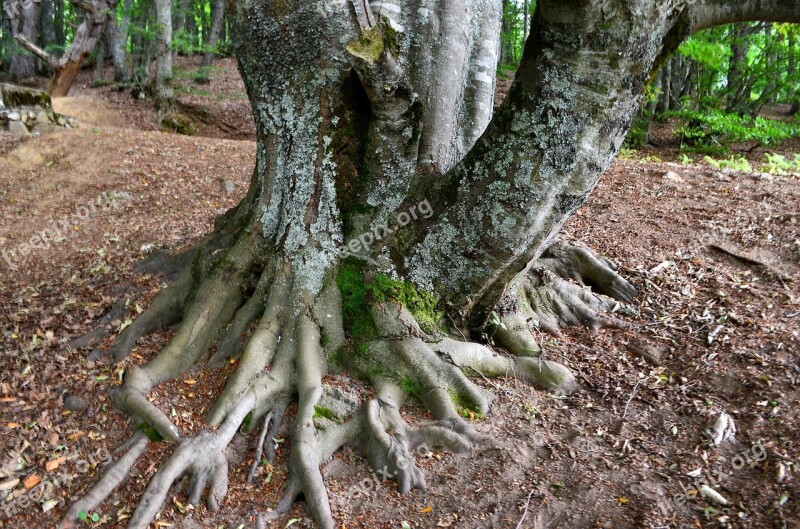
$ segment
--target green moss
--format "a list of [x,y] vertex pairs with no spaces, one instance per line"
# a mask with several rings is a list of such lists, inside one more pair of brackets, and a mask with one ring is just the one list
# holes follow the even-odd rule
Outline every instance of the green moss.
[[142,422],[138,427],[138,429],[145,433],[146,436],[153,442],[158,442],[163,441],[163,436],[152,426],[146,422]]
[[187,116],[183,114],[175,112],[169,114],[161,121],[160,126],[161,130],[172,131],[184,135],[193,136],[196,132],[196,126],[192,120]]
[[245,417],[242,422],[241,429],[244,431],[249,431],[249,427],[252,421],[252,412],[249,412]]
[[443,316],[443,312],[437,310],[439,300],[437,296],[431,292],[418,290],[412,282],[394,280],[382,274],[377,274],[372,291],[373,298],[377,301],[395,300],[405,306],[412,314],[426,333],[435,333]]
[[376,63],[385,49],[383,33],[380,26],[364,30],[359,38],[349,43],[346,48],[350,54],[363,60],[369,63]]
[[410,395],[419,395],[421,391],[419,387],[415,381],[406,375],[400,377],[398,384],[403,391]]
[[381,21],[381,25],[383,36],[384,47],[391,52],[393,56],[398,57],[400,53],[400,48],[397,33],[391,25],[389,19],[384,17]]
[[336,423],[341,423],[340,419],[336,417],[332,410],[328,408],[321,406],[315,406],[315,410],[313,418],[316,419],[320,418],[324,418],[332,421]]
[[369,300],[371,289],[364,281],[363,266],[356,259],[348,258],[344,263],[337,277],[336,282],[342,296],[345,329],[352,339],[358,343],[375,338],[378,334],[370,313]]
[[448,394],[457,411],[462,417],[473,420],[478,420],[483,418],[483,414],[476,409],[473,403],[470,402],[463,398],[462,395],[450,388],[448,388]]

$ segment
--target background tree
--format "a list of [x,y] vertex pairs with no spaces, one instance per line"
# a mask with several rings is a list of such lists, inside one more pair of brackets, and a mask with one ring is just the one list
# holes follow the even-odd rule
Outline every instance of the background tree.
[[[652,74],[689,34],[715,25],[754,20],[800,22],[800,1],[772,0],[684,2],[641,0],[586,2],[539,1],[512,90],[496,116],[490,122],[501,15],[496,1],[444,2],[422,10],[418,2],[372,3],[250,0],[233,5],[235,50],[257,123],[257,162],[246,198],[218,220],[215,231],[185,255],[149,266],[180,275],[122,335],[108,353],[117,361],[127,356],[139,337],[174,322],[179,325],[170,343],[150,363],[129,368],[111,399],[145,429],[134,434],[125,454],[69,512],[65,524],[98,505],[120,482],[153,437],[175,443],[174,451],[150,482],[128,526],[143,529],[154,519],[174,482],[187,473],[190,503],[196,504],[205,496],[211,510],[217,508],[227,492],[226,448],[237,431],[262,425],[269,447],[289,402],[295,401],[289,481],[276,513],[285,512],[301,492],[319,527],[334,528],[319,464],[346,442],[359,442],[374,469],[396,478],[401,492],[425,484],[410,452],[419,444],[462,451],[480,440],[462,414],[488,412],[491,396],[467,378],[465,371],[491,376],[513,369],[533,383],[561,392],[575,383],[566,368],[542,358],[529,323],[534,320],[552,333],[565,323],[583,321],[595,326],[614,323],[600,313],[607,303],[560,278],[579,278],[624,301],[635,294],[629,284],[590,252],[555,241],[564,221],[584,202],[622,145]],[[208,416],[209,429],[189,439],[146,396],[155,386],[194,368],[212,369],[232,356],[240,360]],[[318,431],[313,422],[327,370],[347,370],[371,383],[377,392],[351,420]],[[412,429],[398,411],[408,395],[415,395],[436,420]],[[512,355],[506,357],[475,341],[488,329]]]

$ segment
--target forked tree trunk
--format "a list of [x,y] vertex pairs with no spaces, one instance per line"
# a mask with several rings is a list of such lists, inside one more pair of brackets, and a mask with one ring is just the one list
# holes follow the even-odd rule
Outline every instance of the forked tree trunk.
[[[555,295],[589,304],[539,314],[542,328],[556,330],[560,321],[579,321],[591,311],[607,309],[609,304],[588,301],[584,290],[551,281],[551,276],[586,276],[622,300],[633,290],[586,250],[552,242],[565,220],[584,202],[621,145],[653,69],[691,32],[715,24],[754,19],[800,21],[800,1],[787,8],[785,0],[676,3],[671,0],[539,1],[520,68],[505,104],[490,122],[501,7],[496,0],[400,0],[366,3],[360,0],[246,0],[233,4],[234,47],[257,124],[257,160],[248,194],[239,205],[218,220],[216,231],[180,258],[152,266],[182,272],[121,335],[107,354],[122,360],[142,335],[179,322],[170,342],[149,364],[131,366],[110,398],[122,410],[177,446],[151,480],[128,526],[145,529],[159,512],[174,482],[188,474],[190,503],[196,505],[207,491],[208,508],[217,509],[228,491],[226,448],[247,417],[246,430],[263,423],[260,444],[270,450],[289,402],[298,402],[291,429],[292,449],[284,495],[271,517],[285,513],[301,493],[318,527],[336,527],[319,466],[347,441],[360,444],[373,469],[397,480],[400,493],[426,484],[411,452],[422,443],[465,451],[479,439],[463,412],[487,413],[492,396],[465,376],[469,369],[488,377],[514,371],[530,382],[561,392],[575,382],[565,367],[537,356],[526,314]],[[203,369],[239,358],[207,419],[211,428],[187,440],[172,419],[146,396],[158,385],[192,369]],[[315,417],[328,369],[343,369],[373,385],[377,394],[339,424],[318,427]],[[124,478],[148,443],[141,431],[127,444],[128,450],[68,513],[65,525],[97,507]],[[481,329],[494,309],[504,319],[495,336],[512,355],[500,355],[480,344],[450,337],[440,326]],[[398,412],[409,393],[415,395],[438,422],[411,427]]]
[[62,97],[67,95],[86,57],[92,52],[102,35],[108,13],[112,11],[116,5],[117,0],[95,0],[91,2],[84,0],[73,0],[74,4],[86,12],[84,19],[75,31],[72,42],[67,50],[61,57],[57,59],[35,44],[26,34],[15,34],[15,40],[23,47],[49,64],[55,71],[47,90],[52,97]]

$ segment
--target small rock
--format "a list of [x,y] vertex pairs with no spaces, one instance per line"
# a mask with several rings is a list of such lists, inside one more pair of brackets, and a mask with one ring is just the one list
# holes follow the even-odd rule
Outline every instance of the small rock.
[[18,120],[14,121],[9,121],[8,126],[8,132],[15,134],[29,134],[28,128],[25,125],[25,124]]
[[684,181],[682,177],[676,173],[672,171],[668,171],[668,172],[664,174],[664,178],[671,181],[676,182],[682,182]]
[[38,123],[44,123],[49,121],[49,117],[47,112],[43,110],[38,112],[35,118]]
[[228,179],[223,179],[221,182],[222,187],[226,193],[233,193],[235,190],[235,184],[231,181]]
[[82,411],[86,409],[87,405],[85,401],[81,398],[73,395],[68,395],[64,400],[64,408],[71,411],[76,412]]
[[79,124],[78,121],[73,118],[69,118],[67,121],[67,124],[72,128],[78,128]]
[[10,121],[20,121],[21,119],[21,115],[17,112],[13,111],[9,113],[8,112],[7,119]]

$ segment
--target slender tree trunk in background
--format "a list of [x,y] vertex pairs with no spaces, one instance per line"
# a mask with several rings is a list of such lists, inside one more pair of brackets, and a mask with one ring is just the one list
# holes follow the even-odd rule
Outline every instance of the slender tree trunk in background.
[[204,44],[205,52],[202,60],[201,67],[206,68],[212,65],[214,57],[214,50],[218,43],[220,33],[225,13],[225,8],[226,0],[212,0],[212,4],[211,25],[208,37],[208,41]]
[[199,38],[195,15],[195,3],[191,0],[181,0],[181,5],[185,6],[184,21],[184,30],[191,38],[191,44],[195,47],[199,45]]
[[645,120],[644,131],[643,144],[646,145],[650,142],[650,134],[653,121],[657,112],[657,107],[661,97],[663,77],[660,72],[654,76],[652,89],[655,95],[648,100],[643,110],[643,119]]
[[171,46],[172,38],[171,0],[155,0],[156,20],[156,71],[154,81],[154,94],[156,106],[159,116],[159,122],[169,113],[173,110],[174,101],[172,85],[172,60],[173,56]]
[[[789,33],[789,70],[788,74],[790,79],[797,80],[798,78],[798,70],[797,51],[795,47],[797,43],[797,37],[795,33]],[[800,110],[800,82],[796,82],[789,86],[789,92],[787,95],[787,99],[791,105],[789,112],[790,115],[796,115]]]
[[750,24],[736,24],[730,34],[730,46],[732,51],[727,76],[727,87],[728,91],[727,112],[741,112],[745,109],[749,93],[748,83],[745,82],[745,73],[747,69],[747,58],[749,47],[749,38],[753,31],[753,26]]
[[509,39],[510,41],[511,26],[510,21],[506,16],[510,0],[502,0],[502,13],[503,15],[501,28],[500,47],[500,52],[498,56],[498,67],[502,67],[510,63],[509,58],[510,51]]
[[526,42],[528,37],[529,31],[529,22],[530,18],[529,9],[529,0],[524,0],[523,21],[523,47],[525,40]]
[[114,78],[117,83],[127,83],[130,78],[128,64],[127,49],[130,21],[130,15],[133,5],[133,0],[124,0],[122,7],[122,12],[118,24],[116,16],[109,19],[110,28],[113,28],[113,36],[110,40],[111,54],[114,67]]
[[661,92],[657,107],[657,113],[664,113],[669,112],[672,95],[672,86],[671,88],[672,73],[671,69],[672,61],[668,59],[662,66],[660,74],[661,78],[661,82],[660,86]]
[[[37,42],[37,30],[39,26],[39,17],[41,10],[41,5],[33,1],[27,9],[22,9],[18,16],[11,21],[12,28],[12,32],[15,37],[21,37],[33,43]],[[9,72],[12,78],[17,81],[35,76],[37,72],[37,60],[35,56],[28,53],[21,52],[12,54],[10,62]]]
[[675,53],[672,58],[671,73],[672,73],[671,82],[671,95],[670,108],[673,110],[679,110],[681,105],[681,96],[683,92],[686,79],[687,68],[683,56],[679,53]]
[[220,44],[221,45],[226,47],[226,51],[229,44],[229,19],[228,14],[226,9],[225,15],[223,20],[221,32],[219,40]]
[[56,37],[54,17],[54,0],[42,1],[40,28],[40,39],[39,44],[46,52],[52,45],[56,44]]
[[64,15],[64,6],[62,1],[54,1],[54,19],[55,41],[56,45],[63,49],[66,43],[65,38]]
[[94,76],[94,83],[102,83],[104,80],[104,70],[106,55],[106,47],[108,23],[103,30],[103,36],[97,41],[96,48],[96,58]]

